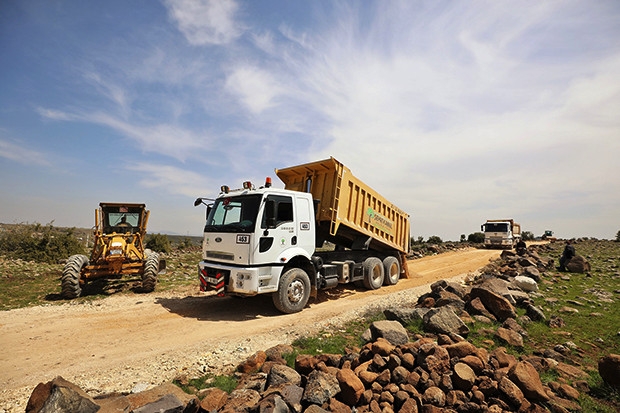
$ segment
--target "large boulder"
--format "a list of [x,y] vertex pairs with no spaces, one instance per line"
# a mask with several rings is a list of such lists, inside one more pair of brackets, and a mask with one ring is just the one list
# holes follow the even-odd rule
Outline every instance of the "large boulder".
[[84,391],[74,384],[59,376],[46,383],[40,383],[36,386],[27,403],[26,409],[26,413],[45,413],[64,412],[87,413],[96,413],[100,408],[91,397],[87,395]]
[[577,255],[572,258],[565,264],[567,271],[575,273],[585,273],[590,271],[591,267],[588,261],[584,257]]
[[614,354],[610,354],[603,357],[598,361],[598,370],[601,377],[605,382],[616,389],[620,390],[620,355]]
[[491,312],[498,320],[503,322],[508,318],[516,318],[516,313],[514,308],[510,301],[499,294],[486,288],[480,287],[473,287],[470,293],[470,298],[474,299],[479,298],[485,308]]
[[465,323],[460,319],[450,307],[439,307],[430,309],[425,315],[423,319],[423,327],[425,331],[443,334],[456,334],[465,336],[469,333],[469,329]]
[[407,331],[402,324],[397,321],[385,320],[382,320],[371,323],[370,330],[374,341],[378,338],[383,338],[395,345],[401,345],[407,343],[409,339]]

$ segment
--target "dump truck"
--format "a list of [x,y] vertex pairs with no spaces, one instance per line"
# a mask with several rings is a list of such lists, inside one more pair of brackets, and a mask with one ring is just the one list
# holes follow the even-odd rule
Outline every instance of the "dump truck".
[[481,231],[485,234],[484,243],[485,247],[490,248],[495,248],[510,249],[514,248],[521,238],[521,229],[520,224],[516,223],[513,219],[493,219],[485,221],[487,222],[481,225]]
[[141,277],[141,287],[144,292],[154,291],[157,280],[157,275],[165,271],[166,263],[158,254],[144,248],[147,224],[150,213],[146,208],[145,204],[127,203],[100,203],[99,208],[95,210],[94,240],[90,257],[80,254],[74,255],[68,258],[64,267],[61,279],[61,294],[64,298],[71,299],[80,296],[85,285],[90,280],[106,278],[119,278],[123,276],[133,276],[137,275]]
[[205,226],[201,260],[198,266],[201,291],[214,291],[219,295],[254,296],[260,294],[271,294],[274,305],[282,314],[300,312],[308,303],[310,296],[316,297],[317,291],[351,283],[370,289],[396,284],[400,277],[408,277],[406,259],[410,243],[410,226],[409,215],[355,177],[347,167],[332,157],[321,161],[274,170],[276,174],[285,185],[284,189],[274,188],[269,176],[262,187],[257,188],[249,181],[243,183],[243,187],[235,190],[223,185],[215,199],[197,198],[194,205],[207,205],[207,218]]
[[554,236],[554,232],[551,230],[545,230],[543,235],[541,237],[542,240],[546,240],[552,242],[556,241],[558,239]]

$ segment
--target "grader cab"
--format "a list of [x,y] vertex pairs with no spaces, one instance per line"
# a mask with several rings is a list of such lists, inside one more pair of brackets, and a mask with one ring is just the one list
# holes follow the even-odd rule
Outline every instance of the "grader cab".
[[144,204],[114,203],[100,203],[99,209],[95,210],[94,243],[90,257],[83,255],[72,255],[66,262],[61,280],[61,295],[66,298],[75,298],[81,295],[83,286],[90,280],[105,278],[117,278],[136,275],[141,276],[141,287],[144,292],[154,291],[157,280],[157,275],[165,270],[165,260],[160,260],[159,254],[144,249],[147,225],[150,212]]

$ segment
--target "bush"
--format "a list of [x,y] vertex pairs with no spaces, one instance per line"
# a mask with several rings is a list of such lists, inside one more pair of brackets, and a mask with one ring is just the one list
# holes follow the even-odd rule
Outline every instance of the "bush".
[[169,253],[171,250],[171,244],[169,239],[167,235],[158,233],[156,234],[148,234],[145,247],[159,253]]
[[178,243],[177,248],[179,250],[186,250],[193,247],[195,245],[189,237],[185,237]]
[[428,244],[433,244],[438,245],[436,244],[441,244],[443,243],[442,239],[438,236],[430,236],[428,240],[427,241]]
[[476,233],[469,234],[468,238],[467,238],[469,242],[474,243],[483,243],[485,238],[484,233],[480,232],[474,232]]
[[522,233],[522,239],[525,241],[530,241],[535,240],[535,237],[533,233],[529,231],[525,231],[523,232]]
[[616,235],[616,240],[614,241],[620,242],[620,230],[619,230]]
[[66,229],[56,228],[50,223],[44,226],[38,223],[33,224],[20,224],[8,227],[0,234],[0,253],[14,259],[18,259],[43,263],[57,263],[61,260],[76,254],[85,254],[85,249],[82,241],[76,237],[74,228]]

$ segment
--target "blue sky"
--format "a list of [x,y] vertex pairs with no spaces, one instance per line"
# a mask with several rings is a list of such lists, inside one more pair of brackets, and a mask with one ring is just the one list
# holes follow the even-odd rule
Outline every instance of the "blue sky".
[[215,196],[221,184],[239,188],[245,179],[261,184],[268,175],[281,187],[273,169],[333,157],[350,167],[353,173],[411,215],[413,237],[437,235],[448,241],[478,231],[486,218],[514,218],[536,236],[551,228],[559,237],[588,236],[613,239],[620,228],[620,3],[616,1],[302,1],[112,0],[106,1],[4,0],[0,6],[0,223],[35,222],[60,226],[91,227],[98,202],[145,202],[151,211],[150,232],[201,235],[205,209],[192,207],[196,196]]

